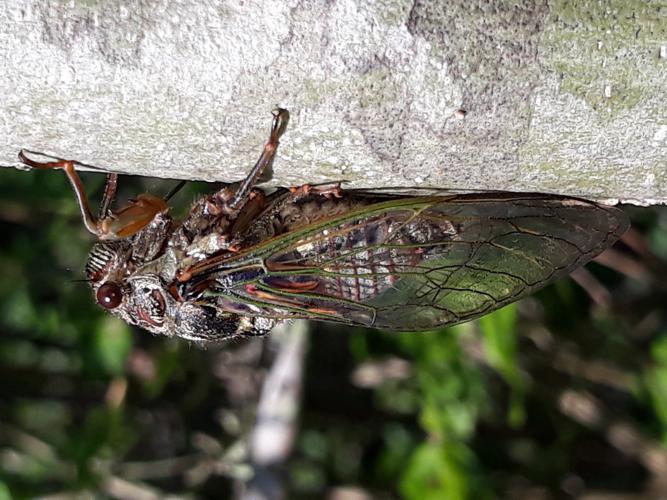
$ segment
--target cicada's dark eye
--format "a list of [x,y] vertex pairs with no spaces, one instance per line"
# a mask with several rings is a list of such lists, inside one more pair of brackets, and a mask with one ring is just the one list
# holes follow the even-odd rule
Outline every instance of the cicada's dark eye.
[[119,286],[115,283],[111,282],[107,282],[99,287],[96,293],[97,302],[103,307],[107,309],[113,309],[119,306],[122,301],[122,292]]

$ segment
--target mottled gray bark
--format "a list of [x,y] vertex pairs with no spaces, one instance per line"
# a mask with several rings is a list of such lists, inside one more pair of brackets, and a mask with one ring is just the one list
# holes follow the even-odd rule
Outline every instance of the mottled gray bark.
[[16,164],[16,152],[24,146],[122,172],[163,177],[228,181],[241,178],[255,160],[270,124],[269,111],[276,103],[291,110],[293,119],[275,164],[274,183],[284,185],[347,179],[355,187],[404,186],[558,192],[596,198],[614,198],[644,202],[667,202],[667,15],[657,2],[540,1],[508,2],[353,0],[313,1],[254,0],[234,1],[101,0],[35,1],[7,0],[0,7],[0,57],[4,63],[0,79],[0,163]]

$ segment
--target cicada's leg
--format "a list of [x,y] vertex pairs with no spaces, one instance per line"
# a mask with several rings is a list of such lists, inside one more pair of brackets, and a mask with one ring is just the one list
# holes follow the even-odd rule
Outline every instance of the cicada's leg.
[[168,211],[168,206],[164,199],[148,194],[141,194],[135,199],[131,200],[129,204],[121,210],[112,213],[98,222],[99,231],[98,236],[102,239],[122,239],[132,236],[140,231],[149,224],[159,214]]
[[254,188],[259,183],[262,176],[272,166],[279,143],[280,138],[285,132],[289,119],[289,112],[281,107],[273,111],[273,120],[269,139],[266,143],[258,160],[245,179],[234,189],[230,186],[226,187],[209,197],[209,213],[216,213],[230,215],[238,214],[245,206],[251,198],[253,192],[258,192]]
[[131,236],[145,227],[159,213],[168,209],[166,202],[162,199],[146,194],[140,196],[123,209],[115,213],[110,212],[110,207],[115,197],[117,185],[117,174],[112,173],[107,175],[107,179],[98,220],[93,216],[85,189],[75,167],[80,162],[60,159],[42,162],[28,158],[27,154],[41,154],[26,150],[20,150],[19,155],[20,161],[33,168],[40,169],[62,169],[66,174],[75,193],[85,227],[100,239],[117,239]]
[[261,189],[252,189],[249,194],[247,203],[234,221],[230,229],[230,234],[236,234],[243,233],[259,216],[265,209],[267,202],[267,196]]
[[[245,285],[245,292],[252,297],[262,301],[268,301],[276,305],[283,305],[289,307],[302,307],[302,302],[290,300],[289,298],[259,289],[253,285]],[[341,314],[339,310],[324,308],[313,306],[307,306],[303,308],[311,313],[334,318],[340,318]],[[296,292],[305,291],[292,286],[286,289],[292,293]]]
[[303,198],[313,194],[321,195],[328,199],[333,198],[343,198],[343,191],[341,187],[341,183],[338,182],[330,185],[314,186],[310,184],[306,184],[296,187],[290,187],[289,190],[295,200]]
[[[269,138],[258,160],[246,178],[238,184],[227,185],[218,191],[199,201],[191,208],[189,216],[183,223],[183,227],[191,233],[208,233],[203,242],[197,244],[197,248],[204,253],[214,253],[222,249],[234,251],[238,243],[235,239],[235,235],[242,232],[264,209],[266,205],[266,197],[263,191],[255,186],[259,183],[262,176],[272,165],[280,138],[285,131],[289,120],[289,114],[287,110],[279,108],[273,111],[273,120]],[[214,231],[203,231],[204,228],[214,228]]]
[[111,215],[111,205],[114,201],[117,189],[118,174],[113,173],[107,174],[107,175],[103,197],[100,206],[99,214],[98,216],[99,220],[103,220]]
[[21,162],[33,168],[40,169],[61,169],[65,172],[70,183],[75,193],[85,227],[92,233],[99,236],[99,233],[97,221],[92,214],[84,186],[74,167],[76,161],[59,159],[55,161],[45,162],[41,162],[28,158],[26,153],[39,154],[28,150],[21,150],[18,155]]
[[230,208],[237,209],[243,206],[247,200],[248,195],[252,189],[258,182],[265,170],[271,167],[279,144],[279,140],[286,130],[289,120],[289,113],[286,109],[278,108],[273,111],[273,120],[269,139],[265,145],[259,159],[249,174],[236,191],[234,199],[230,203]]
[[186,239],[190,254],[200,254],[211,255],[224,250],[231,252],[240,251],[240,240],[237,235],[242,234],[256,220],[266,207],[266,195],[261,189],[254,189],[250,191],[246,204],[236,213],[227,211],[228,205],[220,202],[222,196],[229,191],[225,188],[214,194],[199,200],[191,207],[189,215],[182,223],[182,233],[189,235]]

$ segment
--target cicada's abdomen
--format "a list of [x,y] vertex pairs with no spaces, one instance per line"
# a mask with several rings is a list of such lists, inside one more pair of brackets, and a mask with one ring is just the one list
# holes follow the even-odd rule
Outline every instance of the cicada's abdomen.
[[[370,215],[366,218],[340,224],[333,222],[328,226],[324,226],[311,238],[305,238],[284,253],[276,253],[265,262],[269,271],[295,271],[300,269],[301,273],[278,277],[275,272],[263,280],[270,286],[278,285],[282,288],[289,288],[288,282],[297,288],[306,283],[317,283],[312,292],[355,302],[364,302],[377,296],[393,286],[402,274],[415,272],[422,261],[430,257],[433,242],[441,243],[457,238],[457,229],[451,222],[443,219],[431,220],[415,217],[414,213],[406,211]],[[313,270],[313,274],[308,273],[309,268]]]

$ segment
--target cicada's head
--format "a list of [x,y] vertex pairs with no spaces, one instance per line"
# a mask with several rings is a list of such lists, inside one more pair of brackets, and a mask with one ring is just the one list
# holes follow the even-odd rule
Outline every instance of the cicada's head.
[[100,241],[96,243],[91,250],[85,270],[97,302],[102,307],[127,322],[157,334],[172,335],[173,329],[171,319],[177,304],[175,299],[168,292],[166,284],[155,268],[134,259],[132,254],[136,249],[131,240]]
[[156,334],[180,337],[200,344],[223,341],[235,338],[267,334],[276,322],[267,318],[247,316],[234,312],[232,304],[221,297],[207,297],[194,302],[181,299],[177,291],[172,292],[171,280],[165,277],[165,268],[171,268],[160,258],[148,262],[138,261],[133,257],[137,250],[136,239],[98,241],[91,250],[86,267],[86,273],[97,302],[102,307],[127,322]]

